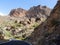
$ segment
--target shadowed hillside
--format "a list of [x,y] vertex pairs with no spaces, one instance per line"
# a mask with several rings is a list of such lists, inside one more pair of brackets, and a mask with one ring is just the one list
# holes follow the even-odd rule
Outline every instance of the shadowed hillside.
[[34,29],[34,33],[33,31],[30,37],[28,37],[28,41],[32,43],[34,45],[60,45],[59,41],[60,43],[60,38],[57,37],[60,37],[60,1],[58,1],[56,5],[53,10],[52,10],[50,15],[47,20]]

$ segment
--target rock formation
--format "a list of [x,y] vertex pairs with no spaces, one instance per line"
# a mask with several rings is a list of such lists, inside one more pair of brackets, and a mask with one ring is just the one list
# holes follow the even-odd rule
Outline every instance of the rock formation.
[[[42,5],[34,6],[30,8],[29,10],[25,10],[21,8],[14,9],[10,11],[10,14],[9,15],[14,17],[20,17],[20,18],[22,17],[23,20],[25,18],[27,19],[28,18],[29,20],[31,20],[32,23],[34,21],[34,22],[39,22],[39,21],[44,22],[47,18],[50,15],[51,9],[45,6],[41,6]],[[34,19],[34,20],[33,19]],[[33,21],[32,21],[33,20]]]
[[21,8],[19,8],[11,10],[9,15],[11,16],[20,17],[26,17],[31,18],[40,17],[41,19],[41,17],[45,18],[50,15],[51,9],[45,6],[43,6],[37,5],[39,6],[34,6],[29,9],[30,10],[25,10]]
[[43,17],[41,16],[45,17],[43,16],[49,16],[51,9],[45,6],[37,5],[39,6],[34,6],[30,8],[27,12],[27,17]]
[[52,10],[50,15],[47,20],[37,27],[36,27],[34,31],[31,35],[30,37],[26,37],[28,38],[26,39],[34,45],[59,45],[60,41],[60,38],[57,37],[60,37],[60,1],[58,1],[56,5],[53,10]]
[[21,8],[18,8],[16,9],[11,10],[9,15],[11,16],[20,17],[27,15],[25,14],[26,12],[27,11]]

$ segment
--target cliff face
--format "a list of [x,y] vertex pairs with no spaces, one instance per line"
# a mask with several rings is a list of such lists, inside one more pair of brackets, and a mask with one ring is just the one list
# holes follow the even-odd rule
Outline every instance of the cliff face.
[[21,17],[25,16],[27,11],[21,8],[19,8],[11,10],[9,15],[12,16],[17,17]]
[[60,1],[58,1],[56,5],[53,10],[52,10],[50,15],[46,21],[37,27],[36,27],[34,31],[28,39],[28,41],[32,43],[34,45],[59,45],[59,42],[60,38],[57,37],[60,37]]

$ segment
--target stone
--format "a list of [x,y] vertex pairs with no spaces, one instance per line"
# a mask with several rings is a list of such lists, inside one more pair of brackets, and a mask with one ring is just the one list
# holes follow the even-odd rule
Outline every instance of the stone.
[[26,15],[25,12],[26,14],[26,10],[25,10],[21,8],[16,8],[18,9],[12,9],[9,14],[11,16],[18,17],[22,17]]

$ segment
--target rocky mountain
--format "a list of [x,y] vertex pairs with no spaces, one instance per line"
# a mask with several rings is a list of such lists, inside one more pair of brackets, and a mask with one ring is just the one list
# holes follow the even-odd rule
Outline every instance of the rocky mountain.
[[42,17],[46,17],[49,16],[49,15],[51,11],[51,9],[45,6],[43,6],[37,5],[39,6],[34,6],[29,9],[30,10],[25,10],[21,8],[13,9],[10,11],[9,15],[11,16],[20,17],[24,17],[25,16],[29,18],[33,18],[40,17],[38,18]]
[[40,19],[41,22],[45,21],[50,14],[51,10],[51,9],[45,6],[43,6],[37,5],[39,6],[34,6],[29,9],[30,10],[25,10],[21,8],[14,9],[10,11],[9,15],[14,17],[18,17],[22,18],[20,17],[24,18],[24,17],[29,19],[32,23],[34,21],[38,22]]
[[34,6],[29,9],[27,13],[27,17],[40,17],[49,16],[51,11],[51,9],[46,6],[37,5],[39,6]]
[[57,2],[57,3],[53,10],[52,10],[50,15],[45,22],[44,22],[34,29],[34,32],[28,37],[27,38],[28,41],[34,45],[60,45],[60,0],[58,1]]
[[9,14],[10,16],[19,17],[25,16],[27,14],[25,14],[27,11],[21,8],[16,8],[18,9],[12,9]]
[[[36,27],[47,19],[47,17],[49,17],[51,10],[51,9],[45,6],[43,6],[37,5],[39,6],[35,6],[29,9],[30,10],[25,10],[21,8],[14,9],[10,11],[9,16],[0,16],[0,40],[10,40],[12,37],[12,39],[25,40],[27,36],[28,37],[29,37]],[[2,21],[1,22],[1,20],[2,20]]]

